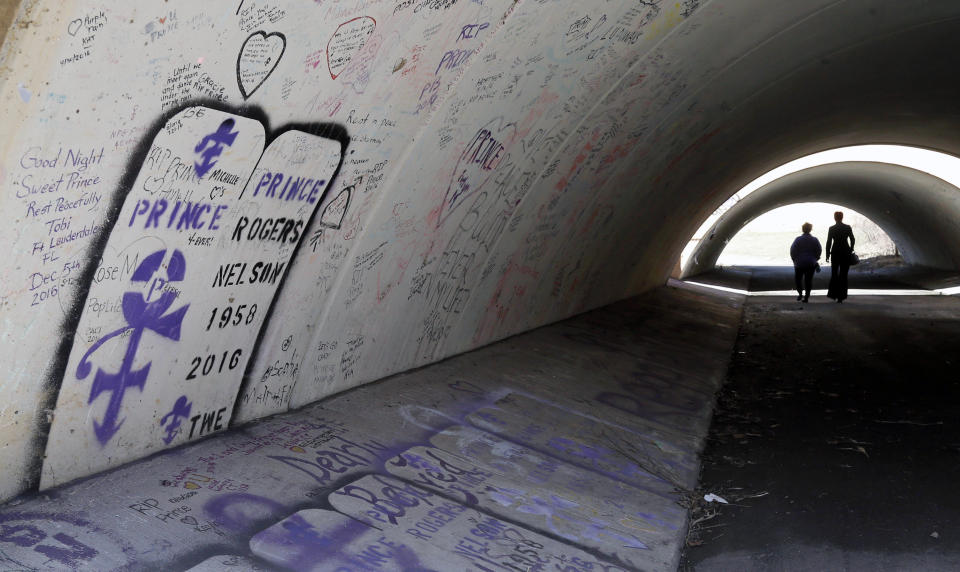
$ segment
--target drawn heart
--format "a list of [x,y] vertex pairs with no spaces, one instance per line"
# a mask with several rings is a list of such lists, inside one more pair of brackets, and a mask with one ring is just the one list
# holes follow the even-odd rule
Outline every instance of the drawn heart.
[[153,194],[161,190],[165,181],[163,177],[156,177],[148,176],[144,181],[143,186],[144,190],[149,194]]
[[340,229],[344,218],[348,208],[351,196],[352,186],[346,188],[332,201],[327,206],[321,215],[320,225],[326,228],[335,229]]
[[249,98],[268,78],[277,66],[285,51],[286,41],[284,34],[276,32],[268,34],[262,31],[257,31],[250,35],[243,43],[237,61],[237,76],[239,88],[244,99]]
[[345,22],[339,26],[328,42],[327,51],[328,69],[332,79],[336,79],[354,56],[364,45],[377,26],[375,19],[367,16],[361,16]]
[[83,23],[83,19],[77,19],[72,21],[68,25],[68,34],[75,37],[80,28]]

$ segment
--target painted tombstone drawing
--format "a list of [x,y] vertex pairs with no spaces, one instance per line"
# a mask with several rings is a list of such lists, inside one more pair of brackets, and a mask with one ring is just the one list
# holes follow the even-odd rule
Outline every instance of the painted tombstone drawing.
[[79,323],[61,387],[41,479],[44,488],[227,428],[241,379],[268,310],[309,221],[340,161],[340,143],[294,130],[281,133],[264,151],[265,131],[258,121],[196,106],[173,116],[156,136],[109,237],[100,266],[120,269],[92,282]]

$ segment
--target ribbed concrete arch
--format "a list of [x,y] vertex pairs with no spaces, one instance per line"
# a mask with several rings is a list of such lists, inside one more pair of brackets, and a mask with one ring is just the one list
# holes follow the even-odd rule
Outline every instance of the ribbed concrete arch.
[[[960,57],[956,45],[957,13],[919,22],[906,13],[934,5],[905,4],[901,15],[914,23],[896,27],[889,19],[888,7],[865,2],[840,2],[804,21],[732,65],[724,74],[724,82],[714,82],[693,108],[696,112],[701,99],[725,102],[729,109],[721,122],[684,140],[688,147],[680,149],[672,167],[664,171],[657,180],[659,189],[673,192],[675,198],[652,214],[660,220],[655,231],[636,233],[636,238],[619,247],[620,253],[640,249],[638,264],[632,265],[632,279],[640,280],[653,270],[666,278],[697,227],[735,192],[763,174],[783,164],[814,153],[845,146],[879,144],[913,146],[959,155],[960,144],[955,136],[960,110],[956,77],[948,77],[934,59]],[[882,34],[859,36],[839,29],[869,22],[870,26],[885,22],[892,25]],[[761,86],[756,82],[758,75],[773,68],[780,69]],[[801,44],[809,58],[794,61]],[[737,87],[756,85],[757,91]],[[948,8],[946,3],[936,3],[938,9]]]
[[[960,3],[955,0],[675,0],[442,0],[287,2],[268,0],[131,2],[127,0],[23,0],[0,48],[0,239],[6,263],[0,276],[0,396],[0,501],[27,490],[52,487],[454,356],[663,286],[693,231],[733,193],[775,167],[822,150],[861,144],[906,144],[960,156]],[[883,224],[913,262],[956,268],[956,210],[923,177],[900,170],[889,176],[824,178],[847,190],[843,202]],[[686,331],[683,320],[656,328],[643,310],[631,325],[640,337],[681,353],[715,344],[717,327]],[[165,482],[180,481],[199,467],[219,480],[217,492],[252,492],[204,455],[203,464],[169,455]],[[461,378],[430,392],[404,379],[413,411],[440,408],[451,392],[482,394]],[[688,377],[674,366],[701,364],[687,355],[662,367],[673,372],[655,392],[681,395]],[[278,430],[274,436],[288,453],[302,454],[329,441],[339,429],[294,442]],[[303,497],[274,497],[263,503],[288,516],[303,504]],[[347,417],[375,416],[348,399],[338,405]],[[115,507],[129,507],[138,499],[170,499],[165,492],[124,497]],[[550,381],[550,399],[581,399]],[[631,363],[629,376],[647,375],[648,360]],[[592,391],[600,383],[583,376],[574,388]],[[333,485],[337,477],[325,469],[318,486]],[[583,362],[605,370],[607,359]],[[519,427],[508,439],[533,434]]]
[[[682,276],[692,276],[712,269],[729,240],[752,220],[773,209],[791,204],[811,202],[826,202],[848,207],[870,218],[887,233],[899,248],[906,262],[934,268],[954,269],[960,266],[960,189],[943,180],[925,172],[893,164],[869,162],[844,162],[819,166],[796,172],[767,184],[737,203],[721,216],[694,251],[683,270]],[[833,222],[824,220],[811,222],[822,229]]]

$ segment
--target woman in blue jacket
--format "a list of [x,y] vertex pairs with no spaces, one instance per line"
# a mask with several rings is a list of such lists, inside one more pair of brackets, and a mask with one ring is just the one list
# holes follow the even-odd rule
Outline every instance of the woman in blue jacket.
[[813,275],[818,266],[818,261],[822,252],[822,248],[818,239],[810,234],[813,225],[805,222],[802,226],[803,234],[797,237],[791,245],[790,253],[795,269],[795,287],[798,293],[797,301],[808,302],[812,285]]

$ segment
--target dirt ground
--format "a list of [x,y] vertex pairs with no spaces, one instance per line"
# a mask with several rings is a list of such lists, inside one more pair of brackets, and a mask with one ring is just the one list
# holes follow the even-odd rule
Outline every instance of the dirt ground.
[[[960,570],[960,376],[960,298],[945,296],[853,296],[840,305],[820,295],[804,305],[789,297],[748,297],[727,383],[719,395],[705,458],[681,570]],[[706,493],[717,494],[730,504],[702,501]]]

